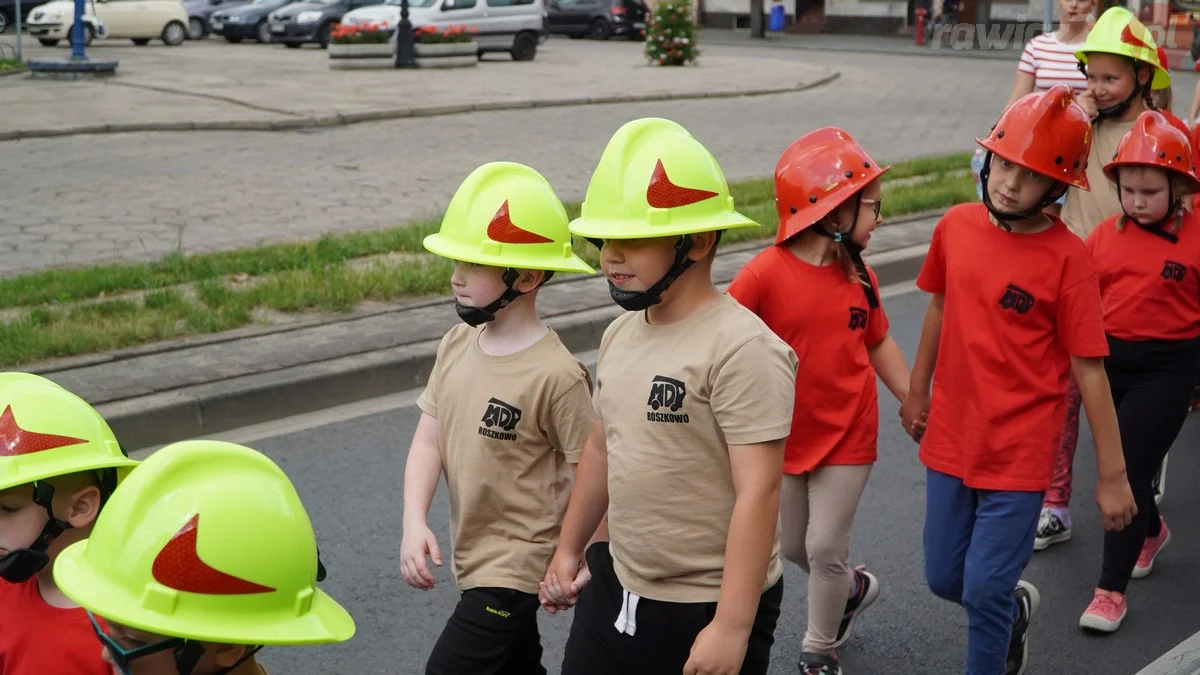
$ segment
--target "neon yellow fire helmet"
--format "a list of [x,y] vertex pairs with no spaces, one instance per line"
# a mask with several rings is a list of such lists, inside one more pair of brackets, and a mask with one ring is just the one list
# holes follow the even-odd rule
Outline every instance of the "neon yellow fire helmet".
[[117,490],[97,520],[90,538],[67,547],[55,561],[54,580],[70,599],[96,615],[130,627],[170,637],[231,644],[266,645],[342,642],[352,638],[356,627],[348,612],[317,587],[321,568],[312,524],[290,480],[274,462],[257,451],[232,443],[196,439],[167,446],[146,459]]
[[491,162],[478,167],[465,179],[451,200],[438,232],[425,238],[423,242],[425,248],[436,255],[455,260],[496,267],[584,273],[594,273],[593,268],[573,253],[565,208],[546,179],[531,167],[511,162]]
[[758,226],[755,222],[736,211],[725,176],[713,155],[681,125],[662,118],[643,118],[626,123],[611,138],[590,181],[580,217],[570,224],[571,233],[593,240],[653,238]]
[[1169,72],[1165,70],[1158,57],[1158,47],[1152,35],[1145,25],[1131,12],[1123,7],[1115,6],[1105,11],[1099,18],[1080,49],[1075,52],[1075,57],[1086,66],[1089,53],[1104,53],[1131,58],[1141,67],[1149,66],[1153,75],[1151,82],[1151,89],[1156,90],[1168,88],[1171,84]]
[[81,398],[48,379],[28,373],[0,372],[0,491],[55,477],[90,471],[115,470],[117,480],[123,478],[137,463],[127,457],[108,424],[94,408]]

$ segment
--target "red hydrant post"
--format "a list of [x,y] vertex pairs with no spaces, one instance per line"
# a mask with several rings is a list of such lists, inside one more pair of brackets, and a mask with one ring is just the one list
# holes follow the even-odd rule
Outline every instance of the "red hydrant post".
[[923,7],[918,7],[915,11],[916,25],[915,38],[916,46],[921,46],[924,44],[925,18],[927,15],[927,10]]

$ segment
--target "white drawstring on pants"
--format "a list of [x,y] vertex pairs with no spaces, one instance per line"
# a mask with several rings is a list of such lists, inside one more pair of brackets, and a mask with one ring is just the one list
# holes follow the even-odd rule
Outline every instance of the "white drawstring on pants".
[[622,605],[619,615],[614,623],[614,627],[621,633],[631,636],[635,635],[637,626],[636,619],[636,612],[639,599],[640,600],[639,596],[626,590],[622,589],[623,596]]

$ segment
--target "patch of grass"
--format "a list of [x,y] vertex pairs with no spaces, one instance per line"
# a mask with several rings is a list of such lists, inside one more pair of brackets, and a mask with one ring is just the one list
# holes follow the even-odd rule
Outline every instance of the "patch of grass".
[[[0,281],[0,306],[33,305],[13,321],[0,321],[0,366],[11,366],[53,358],[134,346],[179,337],[232,330],[254,322],[256,310],[265,309],[280,312],[344,312],[368,300],[385,302],[407,297],[445,294],[454,263],[422,252],[421,239],[438,228],[437,221],[422,221],[405,228],[328,236],[309,243],[267,246],[260,249],[190,256],[173,256],[156,263],[141,265],[114,265],[74,270],[52,270]],[[916,175],[893,171],[884,183],[884,218],[950,206],[975,199],[973,176],[961,171],[964,156],[953,161],[935,158],[915,161],[937,170]],[[731,186],[738,209],[762,227],[730,230],[722,237],[722,245],[772,238],[777,224],[771,180],[757,180]],[[147,291],[142,295],[69,305],[60,304],[125,290]],[[599,254],[590,243],[575,237],[574,250],[596,267]],[[348,264],[354,258],[400,250],[416,254]],[[566,205],[571,217],[578,216],[578,203]],[[897,179],[921,176],[919,182],[891,183]],[[170,286],[192,282],[191,293]]]
[[[290,271],[316,271],[351,259],[393,252],[424,252],[421,243],[425,236],[437,231],[441,219],[424,219],[398,228],[326,235],[314,241],[270,245],[249,249],[191,255],[172,254],[154,263],[101,265],[81,268],[51,269],[0,280],[0,308],[26,307],[55,302],[70,302],[130,291],[150,290],[238,275],[260,276]],[[920,158],[895,164],[885,177],[885,182],[969,166],[970,154]],[[730,185],[731,192],[739,209],[753,211],[761,204],[771,205],[774,201],[772,180],[752,180]],[[579,203],[566,204],[568,214],[573,218],[579,216]],[[773,215],[769,222],[764,215],[760,221],[765,228],[774,227]]]
[[16,59],[8,59],[0,58],[0,73],[2,73],[11,70],[23,69],[25,65],[23,61]]
[[973,152],[956,154],[924,157],[894,164],[892,168],[885,176],[885,180],[896,180],[918,176],[956,171],[969,168]]

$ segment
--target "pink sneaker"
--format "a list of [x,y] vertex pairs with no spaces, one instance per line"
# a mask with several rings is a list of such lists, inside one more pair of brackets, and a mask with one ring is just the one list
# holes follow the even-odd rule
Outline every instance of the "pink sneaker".
[[1081,617],[1079,624],[1082,628],[1111,633],[1116,631],[1120,626],[1127,612],[1127,602],[1123,594],[1112,591],[1097,589],[1094,594],[1094,598]]
[[1147,577],[1152,572],[1155,560],[1162,550],[1171,539],[1171,534],[1164,520],[1160,514],[1161,530],[1157,537],[1147,537],[1141,550],[1138,560],[1132,573],[1132,578],[1139,579]]

